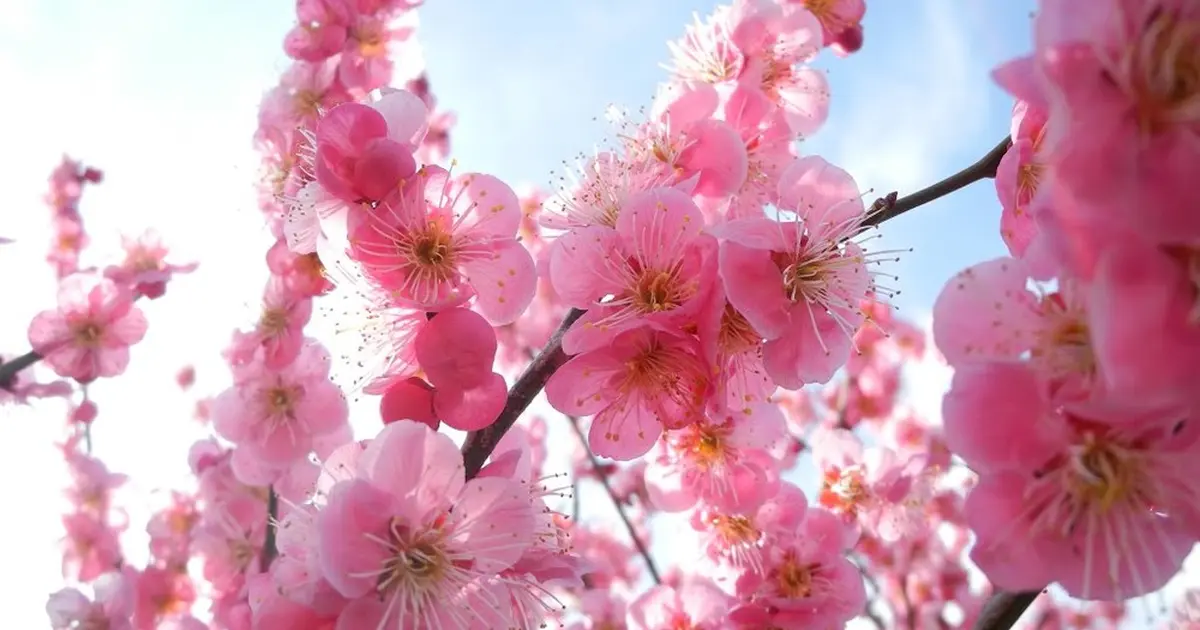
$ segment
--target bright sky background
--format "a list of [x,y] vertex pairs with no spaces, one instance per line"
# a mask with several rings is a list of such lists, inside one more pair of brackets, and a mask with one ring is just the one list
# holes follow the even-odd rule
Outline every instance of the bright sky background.
[[[256,158],[250,143],[259,99],[288,65],[280,43],[294,16],[290,0],[0,0],[0,84],[6,87],[0,126],[0,183],[5,191],[0,233],[19,243],[0,247],[0,351],[25,352],[25,328],[33,314],[53,304],[53,273],[42,261],[49,237],[45,180],[63,152],[105,171],[104,183],[86,190],[81,208],[93,242],[90,260],[106,261],[118,252],[118,234],[156,226],[184,259],[199,259],[201,271],[173,283],[166,298],[145,306],[151,326],[126,375],[92,388],[101,413],[94,433],[97,453],[114,469],[134,477],[126,497],[135,526],[125,541],[131,561],[144,561],[146,500],[156,488],[187,485],[186,449],[202,433],[191,419],[193,400],[178,393],[173,374],[188,362],[198,366],[198,393],[223,389],[228,377],[218,354],[235,327],[253,322],[266,273],[263,254],[270,241],[255,207]],[[665,41],[678,37],[694,11],[706,15],[716,3],[691,0],[432,0],[421,11],[420,33],[435,94],[458,118],[452,149],[462,168],[495,174],[511,184],[547,184],[562,162],[604,138],[605,126],[594,121],[610,102],[635,108],[648,102],[664,73],[658,64],[667,60]],[[864,50],[847,60],[824,54],[819,65],[829,70],[834,102],[828,125],[801,150],[822,155],[852,172],[863,190],[911,192],[976,160],[1008,132],[1011,101],[988,80],[990,67],[1029,48],[1028,22],[1033,0],[875,0],[869,3]],[[65,485],[60,456],[52,446],[62,428],[62,406],[45,405],[35,409],[0,409],[0,477],[9,481],[0,544],[0,588],[7,625],[20,629],[46,627],[44,601],[59,586],[60,488]],[[990,184],[982,183],[886,224],[883,247],[913,247],[896,267],[903,293],[894,300],[906,317],[924,321],[937,292],[951,275],[968,264],[1005,253],[997,232],[999,207]],[[371,427],[370,408],[355,425]],[[941,382],[926,387],[935,397]]]

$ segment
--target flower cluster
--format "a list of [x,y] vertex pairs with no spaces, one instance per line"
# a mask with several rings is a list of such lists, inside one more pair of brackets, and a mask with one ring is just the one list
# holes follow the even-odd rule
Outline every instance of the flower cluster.
[[[1198,538],[1197,401],[1193,378],[1200,363],[1200,217],[1190,167],[1200,160],[1200,84],[1196,61],[1200,53],[1199,11],[1191,2],[1106,0],[1098,3],[1042,2],[1034,23],[1035,48],[1031,55],[1000,66],[994,77],[1019,100],[1013,114],[1012,143],[995,180],[1004,211],[1001,227],[1012,256],[976,264],[949,281],[935,304],[935,341],[957,372],[943,408],[947,443],[980,477],[964,508],[977,542],[970,556],[999,588],[1030,591],[1056,582],[1072,595],[1086,599],[1121,600],[1156,590],[1173,576]],[[1096,19],[1079,22],[1080,10]]]

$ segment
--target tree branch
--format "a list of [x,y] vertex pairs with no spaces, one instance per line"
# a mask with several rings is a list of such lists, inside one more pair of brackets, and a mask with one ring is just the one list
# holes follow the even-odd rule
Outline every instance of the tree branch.
[[608,494],[634,545],[643,558],[650,574],[656,584],[662,583],[660,574],[649,552],[612,488],[607,475],[602,470],[602,465],[597,458],[591,451],[586,438],[575,417],[565,416],[588,456],[591,465],[598,479]]
[[17,375],[21,371],[40,361],[44,357],[33,351],[32,351],[6,362],[0,362],[0,389],[4,389],[10,391]]
[[1015,593],[999,592],[993,594],[985,604],[983,609],[972,630],[1006,630],[1012,627],[1031,604],[1043,592],[1037,591]]
[[278,554],[277,543],[278,496],[272,485],[268,488],[267,517],[267,528],[264,543],[259,560],[261,572],[266,573]]
[[956,173],[942,180],[916,192],[901,198],[894,191],[874,202],[867,218],[863,224],[869,226],[879,225],[904,213],[954,192],[982,179],[990,179],[995,177],[1001,159],[1011,145],[1011,137],[1005,137],[980,160]]
[[469,433],[462,448],[466,476],[469,480],[478,473],[503,436],[543,388],[550,377],[568,358],[562,350],[561,345],[563,335],[586,311],[572,308],[551,337],[510,389],[505,406],[495,423],[483,429]]

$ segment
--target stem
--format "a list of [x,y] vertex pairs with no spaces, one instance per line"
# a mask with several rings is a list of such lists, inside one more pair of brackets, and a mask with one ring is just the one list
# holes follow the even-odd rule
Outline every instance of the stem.
[[1011,137],[1005,137],[983,157],[973,164],[942,180],[916,192],[898,199],[895,191],[885,197],[876,199],[863,225],[877,225],[901,215],[908,211],[938,199],[980,180],[994,178],[1001,159],[1011,145]]
[[986,603],[972,630],[1006,630],[1012,627],[1031,604],[1043,592],[1037,591],[1015,593],[999,592],[992,595]]
[[267,506],[267,527],[265,539],[260,558],[260,572],[266,573],[278,553],[276,542],[276,535],[278,511],[278,496],[272,486],[268,486],[269,492]]
[[31,366],[43,358],[41,354],[31,351],[7,362],[0,362],[0,389],[11,390],[12,384],[19,372]]
[[483,429],[469,433],[462,448],[463,458],[467,480],[473,478],[480,470],[503,436],[539,393],[553,373],[569,359],[561,349],[562,336],[586,311],[572,308],[551,337],[510,389],[505,406],[495,423]]
[[579,426],[577,418],[570,416],[566,416],[581,445],[587,454],[592,467],[598,479],[608,494],[634,545],[643,558],[650,574],[656,584],[662,584],[661,577],[649,551],[644,544],[616,495],[613,491],[607,475],[601,471],[602,466],[598,459],[591,451],[588,445],[586,437]]

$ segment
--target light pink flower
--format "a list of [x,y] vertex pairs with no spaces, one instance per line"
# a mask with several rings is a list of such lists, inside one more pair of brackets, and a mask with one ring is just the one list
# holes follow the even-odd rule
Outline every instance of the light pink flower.
[[649,328],[638,328],[619,335],[606,346],[574,357],[553,374],[546,385],[547,401],[564,414],[576,416],[594,415],[589,432],[589,446],[596,455],[622,460],[631,460],[648,452],[665,428],[681,428],[701,419],[711,387],[710,370],[704,361],[697,343],[690,337],[662,332]]
[[1034,372],[1026,365],[1011,362],[964,366],[956,371],[951,389],[942,404],[948,446],[979,475],[979,483],[972,489],[966,503],[966,520],[978,539],[970,556],[997,587],[1009,590],[1036,589],[1057,581],[1069,594],[1086,599],[1128,599],[1157,589],[1176,573],[1193,544],[1200,519],[1197,459],[1193,452],[1200,425],[1191,410],[1167,409],[1132,410],[1119,402],[1097,401],[1081,407],[1057,406],[1043,396]]
[[259,359],[240,370],[237,382],[214,400],[212,411],[214,427],[221,436],[253,453],[255,457],[275,466],[284,466],[314,450],[314,438],[339,430],[348,420],[348,406],[339,389],[328,380],[330,366],[328,353],[316,342],[306,346],[292,363],[278,370],[271,370]]
[[666,511],[682,511],[700,502],[726,512],[751,512],[778,492],[780,471],[777,460],[768,450],[785,435],[785,420],[776,405],[755,405],[750,415],[739,413],[707,418],[687,427],[666,432],[654,457],[650,458],[645,477],[651,500],[655,506]]
[[494,614],[511,619],[500,603],[490,598],[489,579],[515,563],[532,542],[533,507],[528,490],[512,480],[496,476],[465,481],[461,457],[453,441],[418,423],[403,422],[387,425],[356,459],[357,477],[333,484],[328,501],[317,517],[317,539],[322,573],[334,588],[351,601],[338,622],[346,627],[378,627],[398,624],[402,619],[421,627],[471,627],[468,620]]
[[129,347],[142,340],[148,324],[141,311],[133,304],[134,296],[126,289],[107,279],[79,274],[64,279],[60,282],[57,309],[44,311],[35,316],[29,327],[28,335],[31,346],[58,375],[86,383],[102,377],[116,376],[125,370],[129,360]]
[[810,441],[817,467],[822,471],[822,485],[818,500],[821,506],[843,516],[849,522],[856,522],[888,544],[924,534],[929,521],[927,504],[932,494],[934,478],[932,472],[925,473],[926,457],[917,455],[902,460],[893,450],[880,446],[865,449],[855,433],[844,430],[820,429]]
[[1030,278],[1030,267],[1020,260],[1002,257],[974,265],[951,278],[938,296],[933,309],[933,330],[935,342],[950,366],[959,367],[972,362],[1013,360],[1029,353],[1029,361],[1056,397],[1063,400],[1086,398],[1102,385],[1103,366],[1097,365],[1088,309],[1091,287],[1070,277],[1060,278],[1058,290],[1039,296],[1025,288]]
[[767,341],[763,349],[766,372],[781,387],[794,390],[807,383],[827,381],[849,358],[852,337],[865,318],[859,305],[874,287],[867,256],[855,242],[844,240],[861,232],[865,209],[851,175],[816,156],[798,159],[782,175],[779,183],[780,207],[795,213],[796,219],[779,221],[763,217],[738,219],[712,228],[721,239],[720,270],[728,300]]
[[63,630],[101,628],[108,630],[132,630],[131,618],[134,606],[134,587],[121,572],[109,572],[97,577],[93,583],[94,602],[75,588],[66,588],[51,594],[46,606],[52,630]]
[[662,585],[654,586],[643,593],[629,605],[630,630],[662,630],[668,628],[685,628],[689,630],[717,630],[722,627],[725,614],[736,601],[709,580],[697,577],[686,580],[677,587]]
[[458,306],[475,296],[477,309],[494,325],[513,322],[531,303],[536,289],[536,272],[532,257],[515,238],[521,219],[520,203],[511,189],[497,178],[479,173],[454,176],[439,167],[425,167],[375,208],[351,213],[349,255],[362,266],[364,274],[407,306],[433,311]]
[[[783,627],[815,627],[840,626],[861,613],[866,603],[866,592],[859,569],[844,555],[856,539],[840,518],[818,507],[808,509],[797,529],[774,528],[763,542],[763,572],[744,571],[736,582],[736,593],[754,605],[763,606],[773,613],[775,625]],[[731,621],[738,618],[739,610],[730,612]]]
[[638,327],[651,326],[666,330],[677,330],[692,320],[704,305],[703,299],[713,276],[716,244],[714,239],[703,232],[704,220],[698,208],[684,193],[668,188],[657,188],[632,198],[622,209],[614,229],[603,227],[578,228],[559,238],[552,253],[550,276],[555,292],[567,305],[590,310],[563,336],[564,351],[573,354],[590,351],[606,344],[613,336]]

